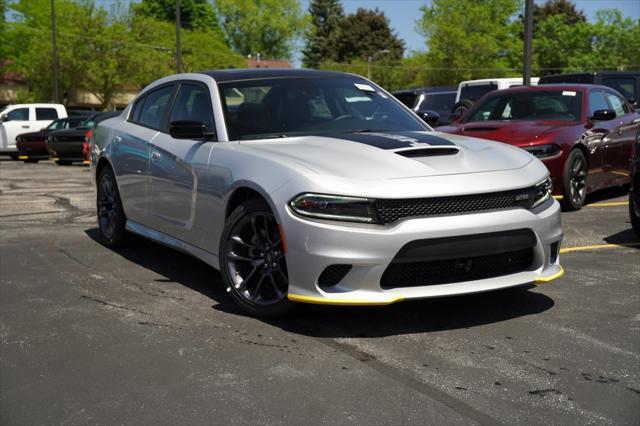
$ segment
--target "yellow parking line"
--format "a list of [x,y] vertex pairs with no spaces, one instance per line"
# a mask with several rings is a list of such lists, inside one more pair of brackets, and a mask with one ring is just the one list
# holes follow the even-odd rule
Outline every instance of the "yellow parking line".
[[633,247],[640,246],[640,242],[635,242],[631,243],[611,244],[590,245],[584,246],[569,247],[561,248],[560,252],[561,254],[579,251],[583,251],[594,250],[615,248],[620,247]]
[[559,201],[563,199],[563,196],[561,195],[554,195],[553,198]]
[[630,176],[630,173],[628,172],[612,171],[610,172],[613,174],[624,176]]
[[18,159],[21,160],[26,160],[30,158],[27,156],[18,156]]
[[587,207],[607,207],[620,206],[624,206],[628,205],[628,201],[623,201],[619,202],[604,202],[600,203],[588,204]]

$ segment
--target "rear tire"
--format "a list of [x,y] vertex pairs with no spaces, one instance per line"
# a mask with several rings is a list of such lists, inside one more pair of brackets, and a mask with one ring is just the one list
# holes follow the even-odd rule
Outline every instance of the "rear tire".
[[461,116],[465,114],[467,110],[468,110],[473,106],[474,102],[468,99],[466,99],[459,102],[454,105],[451,111],[452,114],[459,112]]
[[277,223],[267,203],[259,199],[253,199],[245,202],[235,209],[227,219],[221,238],[219,254],[221,272],[224,284],[235,302],[245,311],[254,317],[267,318],[282,317],[294,311],[298,305],[288,300],[288,278],[285,255]]
[[587,193],[587,184],[588,164],[584,153],[579,149],[573,149],[569,154],[565,163],[562,179],[563,181],[563,198],[560,203],[564,211],[575,211],[581,209],[585,201]]
[[132,241],[132,235],[125,229],[126,221],[126,216],[123,209],[114,173],[110,166],[105,166],[100,173],[97,182],[97,202],[96,202],[98,221],[99,236],[104,245],[110,248],[117,248],[126,246]]

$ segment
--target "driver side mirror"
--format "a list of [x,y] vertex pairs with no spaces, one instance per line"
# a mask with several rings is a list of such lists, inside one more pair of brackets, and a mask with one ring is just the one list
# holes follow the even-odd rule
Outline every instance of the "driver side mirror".
[[428,124],[430,125],[434,125],[438,123],[440,118],[438,113],[434,111],[420,111],[416,113],[420,118]]
[[599,110],[596,110],[593,114],[593,115],[590,119],[593,121],[607,121],[615,118],[617,116],[616,115],[615,111],[608,109],[603,109]]
[[176,139],[191,139],[200,140],[204,139],[209,140],[213,138],[216,134],[207,132],[205,124],[194,121],[175,121],[170,123],[169,130],[169,134]]
[[3,115],[1,116],[0,117],[0,122],[5,122],[10,121],[10,119],[8,115]]

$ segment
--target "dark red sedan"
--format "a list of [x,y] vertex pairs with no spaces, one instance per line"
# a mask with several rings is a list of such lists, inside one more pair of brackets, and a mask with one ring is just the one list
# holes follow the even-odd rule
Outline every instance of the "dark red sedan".
[[84,116],[72,116],[55,120],[48,126],[37,132],[24,133],[19,135],[16,139],[16,144],[19,154],[19,159],[25,162],[37,162],[41,160],[45,160],[49,159],[50,155],[46,145],[47,139],[54,131],[78,127],[88,117]]
[[540,159],[549,169],[554,185],[554,195],[559,199],[566,210],[575,210],[581,208],[588,193],[605,188],[629,183],[631,165],[636,155],[635,143],[640,136],[640,115],[626,99],[611,88],[594,85],[569,85],[563,84],[512,88],[489,93],[482,98],[455,123],[437,129],[439,131],[499,141],[523,148]]

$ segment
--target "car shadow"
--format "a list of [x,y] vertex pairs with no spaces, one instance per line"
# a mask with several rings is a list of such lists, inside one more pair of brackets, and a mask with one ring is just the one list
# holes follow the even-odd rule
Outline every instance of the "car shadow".
[[[621,244],[636,243],[640,242],[640,238],[636,235],[632,228],[627,229],[608,236],[604,238],[604,242],[611,244]],[[635,248],[640,249],[640,246],[629,246]]]
[[628,196],[629,192],[629,186],[627,183],[626,185],[609,188],[596,191],[586,196],[585,205],[601,202],[607,201],[615,198]]
[[[271,325],[293,333],[314,337],[377,337],[470,328],[509,320],[546,311],[554,306],[554,300],[543,294],[529,290],[536,287],[532,285],[505,290],[470,295],[403,302],[387,306],[370,307],[302,305],[300,310],[294,316],[275,320],[262,320]],[[158,282],[174,282],[204,295],[218,303],[211,308],[232,315],[246,315],[226,293],[220,273],[208,265],[188,255],[153,242],[141,238],[134,246],[113,251],[128,260],[163,276]],[[99,243],[97,227],[84,231],[91,238]]]

